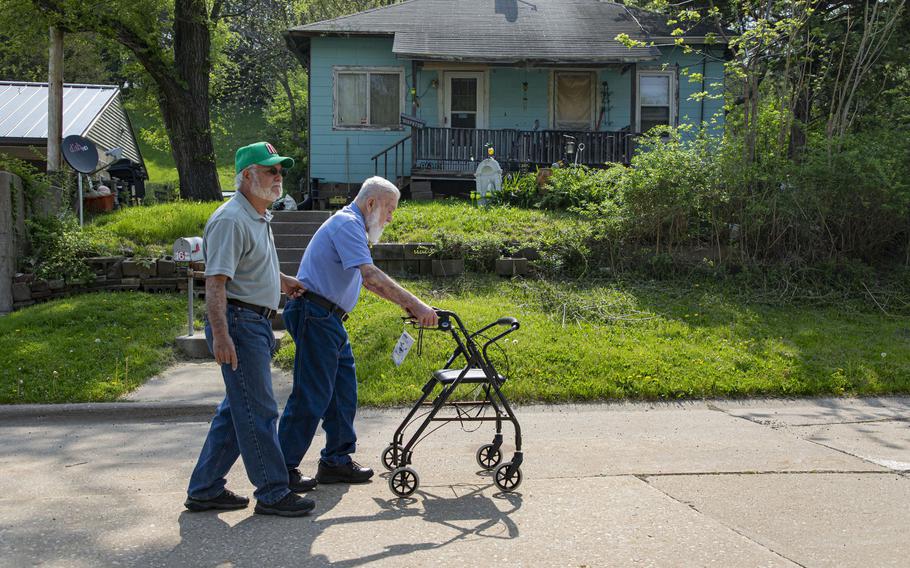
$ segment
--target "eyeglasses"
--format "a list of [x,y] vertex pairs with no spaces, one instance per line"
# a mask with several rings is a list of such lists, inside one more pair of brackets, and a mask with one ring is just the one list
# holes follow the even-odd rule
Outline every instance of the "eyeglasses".
[[273,166],[271,167],[259,167],[260,171],[263,171],[271,176],[279,175],[283,176],[283,170]]

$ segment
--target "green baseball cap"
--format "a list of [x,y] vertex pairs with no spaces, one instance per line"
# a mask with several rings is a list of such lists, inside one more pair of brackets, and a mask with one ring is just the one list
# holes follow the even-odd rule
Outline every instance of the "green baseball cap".
[[248,166],[253,165],[271,166],[280,163],[284,169],[291,169],[294,165],[294,159],[288,157],[280,156],[272,144],[265,142],[258,142],[240,148],[236,151],[235,158],[235,173],[239,173]]

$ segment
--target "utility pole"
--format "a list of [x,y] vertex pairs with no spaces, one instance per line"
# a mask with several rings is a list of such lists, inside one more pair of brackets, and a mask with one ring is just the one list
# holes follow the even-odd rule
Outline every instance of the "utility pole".
[[61,149],[63,126],[62,108],[63,90],[63,29],[51,25],[49,32],[49,65],[48,86],[49,90],[48,103],[47,165],[47,173],[53,173],[61,171],[63,167]]

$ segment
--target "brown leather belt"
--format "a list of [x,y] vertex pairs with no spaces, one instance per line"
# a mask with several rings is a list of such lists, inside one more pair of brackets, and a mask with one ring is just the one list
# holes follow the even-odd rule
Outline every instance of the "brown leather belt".
[[227,301],[227,305],[232,305],[252,311],[262,316],[267,319],[271,319],[277,312],[276,310],[252,304],[229,298]]
[[303,295],[304,298],[324,308],[339,317],[343,323],[350,316],[343,309],[326,298],[311,291],[306,291]]

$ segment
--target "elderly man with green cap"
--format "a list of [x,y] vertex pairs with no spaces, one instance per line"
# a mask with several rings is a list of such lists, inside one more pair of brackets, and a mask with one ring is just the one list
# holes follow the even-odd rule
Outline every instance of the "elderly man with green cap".
[[298,279],[280,273],[278,259],[270,227],[271,214],[266,208],[282,194],[282,179],[285,171],[293,166],[294,160],[280,155],[270,143],[260,142],[240,148],[235,155],[236,194],[215,211],[206,224],[203,241],[206,269],[206,318],[205,335],[216,362],[220,364],[227,394],[217,410],[189,484],[185,507],[191,511],[243,509],[250,500],[226,489],[226,474],[241,455],[249,479],[255,487],[256,513],[289,516],[305,515],[314,508],[314,502],[290,491],[288,473],[277,435],[278,408],[272,391],[271,364],[275,342],[270,320],[278,308],[282,291],[293,299],[305,291]]

